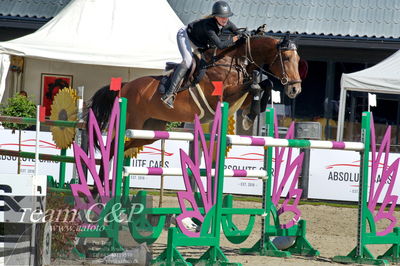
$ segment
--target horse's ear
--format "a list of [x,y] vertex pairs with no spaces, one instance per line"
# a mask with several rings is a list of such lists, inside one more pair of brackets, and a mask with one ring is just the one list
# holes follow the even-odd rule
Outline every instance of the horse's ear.
[[287,33],[283,36],[285,37],[280,41],[279,46],[282,47],[286,47],[288,44],[290,40],[290,36],[289,33]]
[[262,24],[264,25],[259,26],[256,31],[255,34],[260,35],[264,35],[266,33],[267,29],[267,24]]
[[288,31],[285,35],[283,40],[282,41],[282,42],[286,42],[290,40],[290,34]]

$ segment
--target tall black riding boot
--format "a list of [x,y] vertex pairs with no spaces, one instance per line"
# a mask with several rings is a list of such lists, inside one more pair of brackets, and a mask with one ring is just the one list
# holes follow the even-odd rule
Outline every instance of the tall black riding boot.
[[176,70],[174,71],[170,86],[169,87],[165,94],[160,98],[163,102],[168,108],[173,109],[174,107],[175,94],[178,89],[179,85],[184,77],[187,71],[187,69],[184,63],[181,63],[181,64],[177,66]]

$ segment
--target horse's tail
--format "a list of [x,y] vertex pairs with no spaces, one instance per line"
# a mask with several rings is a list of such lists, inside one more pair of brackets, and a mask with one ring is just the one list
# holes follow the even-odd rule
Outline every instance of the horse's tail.
[[91,108],[95,116],[100,128],[102,131],[106,129],[108,124],[113,105],[114,101],[118,94],[118,91],[111,91],[109,85],[106,85],[97,91],[92,97],[90,101],[89,108]]

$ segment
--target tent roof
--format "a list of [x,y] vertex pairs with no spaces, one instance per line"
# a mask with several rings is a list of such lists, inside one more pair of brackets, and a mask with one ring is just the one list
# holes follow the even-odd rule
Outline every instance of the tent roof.
[[379,63],[369,68],[357,72],[346,74],[342,74],[341,83],[341,88],[339,108],[337,134],[337,141],[343,141],[343,136],[346,105],[346,90],[378,93],[395,94],[400,94],[400,51],[398,51]]
[[362,91],[368,91],[376,93],[381,93],[400,94],[400,51],[398,51],[392,55],[379,63],[369,68],[356,72],[347,74],[343,74],[341,80],[341,87],[345,89],[355,90]]
[[[232,21],[238,26],[254,29],[263,24],[267,24],[268,29],[275,33],[286,32],[313,35],[323,38],[324,36],[330,38],[337,36],[369,38],[386,38],[397,42],[400,35],[400,1],[386,0],[373,1],[361,0],[315,0],[311,1],[299,0],[228,0],[234,14]],[[211,12],[212,1],[208,0],[167,0],[178,15],[185,24],[207,15]]]
[[181,57],[176,44],[176,33],[183,24],[169,5],[166,0],[149,0],[143,1],[121,0],[74,0],[69,3],[60,13],[36,32],[17,39],[5,42],[0,42],[0,53],[17,55],[34,58],[58,60],[74,63],[116,66],[163,69],[166,61],[180,61]]

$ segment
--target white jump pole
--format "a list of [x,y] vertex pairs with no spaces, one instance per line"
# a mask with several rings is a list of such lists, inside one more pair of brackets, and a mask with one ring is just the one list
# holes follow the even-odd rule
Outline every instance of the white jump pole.
[[40,141],[39,137],[40,129],[40,105],[37,105],[36,108],[36,135],[35,152],[35,176],[38,176],[39,162],[39,147]]

